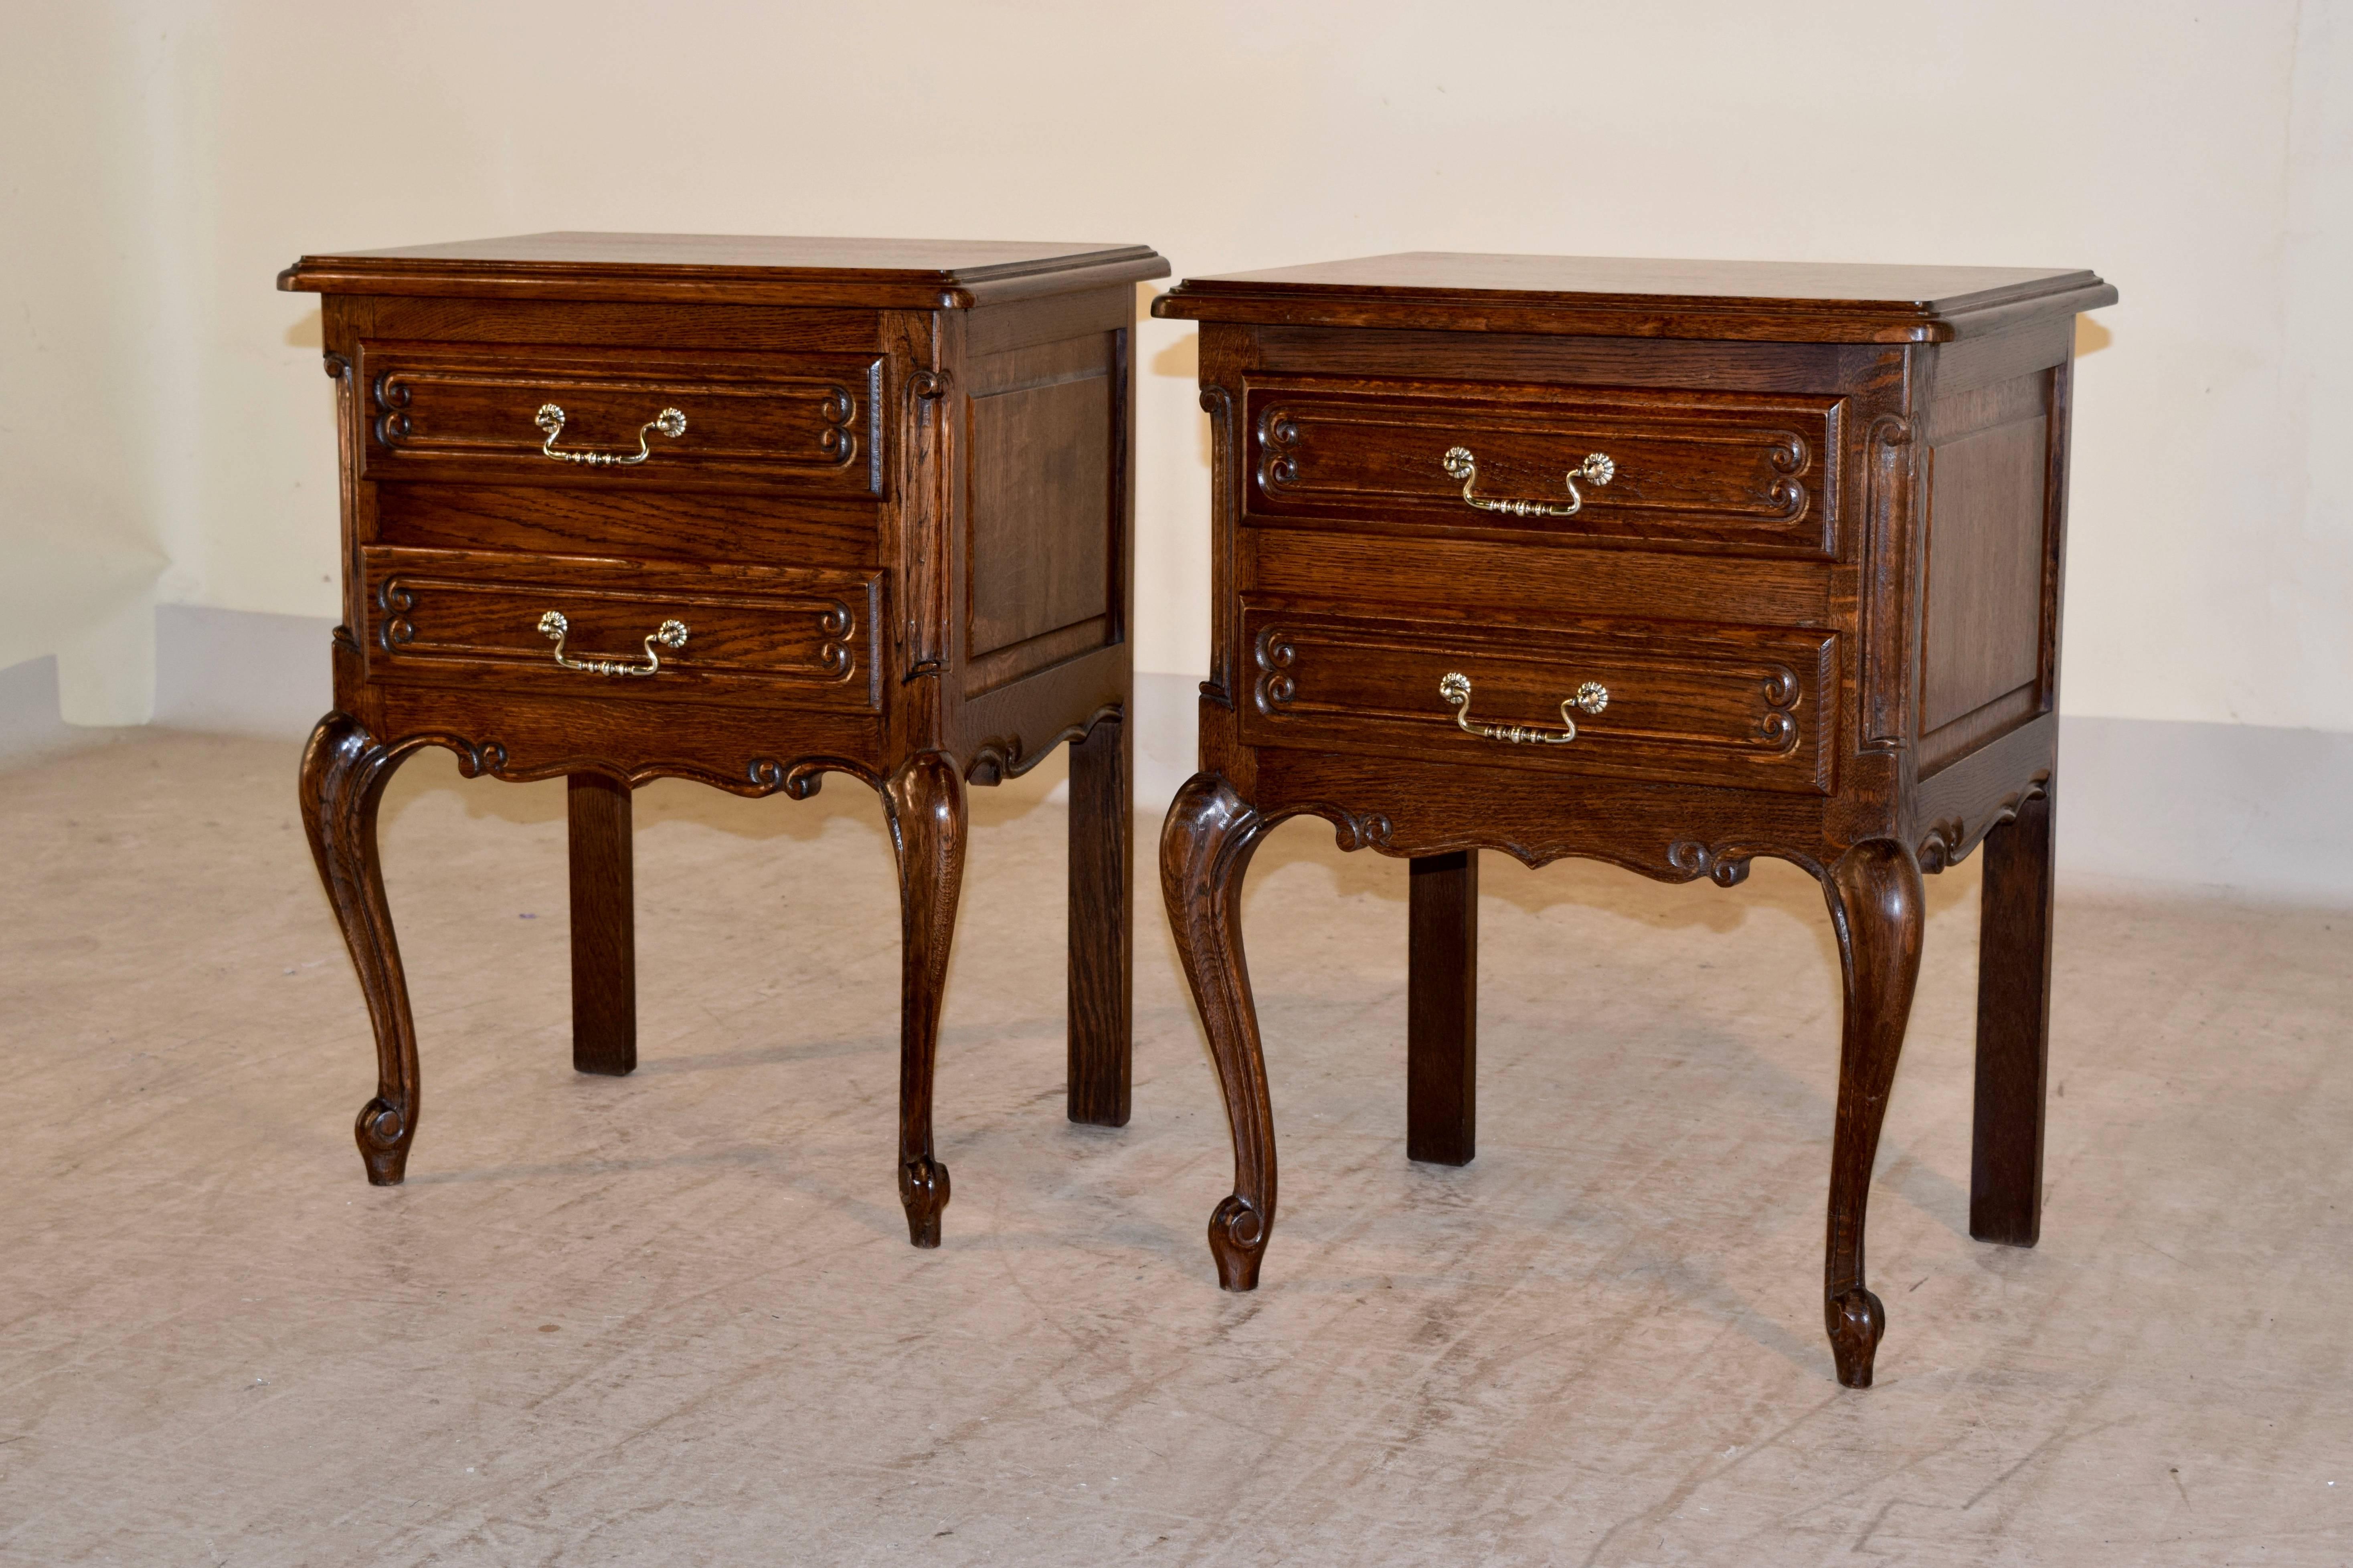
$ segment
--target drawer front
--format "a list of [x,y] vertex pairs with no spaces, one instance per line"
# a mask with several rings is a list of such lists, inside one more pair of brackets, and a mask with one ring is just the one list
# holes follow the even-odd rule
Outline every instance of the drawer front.
[[504,689],[584,697],[760,702],[879,711],[875,637],[881,605],[879,574],[746,568],[714,569],[593,559],[374,548],[364,552],[368,613],[366,652],[371,679],[498,685]]
[[1256,522],[1391,525],[1414,531],[1499,531],[1530,539],[1636,542],[1678,547],[1826,557],[1835,554],[1841,400],[1838,396],[1300,377],[1250,380],[1247,391],[1248,516]]
[[575,350],[533,346],[365,342],[360,368],[367,392],[362,472],[367,479],[631,488],[777,488],[807,495],[871,500],[883,494],[882,357],[868,354],[712,354],[649,350]]
[[[1398,755],[1479,766],[1520,767],[1826,795],[1831,786],[1832,694],[1837,690],[1836,637],[1822,631],[1615,622],[1536,631],[1308,614],[1253,605],[1245,611],[1244,631],[1254,655],[1253,683],[1241,715],[1241,738],[1250,744]],[[1464,721],[1475,727],[1521,731],[1520,742],[1464,731]],[[1468,698],[1459,707],[1444,688]]]

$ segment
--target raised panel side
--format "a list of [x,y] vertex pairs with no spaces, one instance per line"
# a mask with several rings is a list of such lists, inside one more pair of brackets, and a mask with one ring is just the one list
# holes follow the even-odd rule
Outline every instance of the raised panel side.
[[1923,604],[1921,698],[1922,767],[1930,770],[2036,715],[2048,705],[2044,671],[2052,392],[2051,372],[2041,370],[1938,401],[1928,420],[1930,445],[1925,458],[1926,565]]
[[1117,373],[1118,333],[1106,331],[1059,343],[1029,346],[973,367],[975,389],[965,401],[966,514],[965,637],[966,691],[977,691],[1118,639],[1120,514],[1117,465],[1124,408]]

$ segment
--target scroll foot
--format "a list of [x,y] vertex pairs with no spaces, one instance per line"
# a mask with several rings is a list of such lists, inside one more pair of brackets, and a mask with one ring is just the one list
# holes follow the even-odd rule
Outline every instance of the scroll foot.
[[1826,1302],[1826,1326],[1831,1344],[1838,1379],[1843,1386],[1866,1389],[1872,1385],[1875,1351],[1885,1327],[1885,1314],[1880,1300],[1867,1289],[1857,1287]]
[[1248,1198],[1236,1194],[1224,1199],[1212,1213],[1208,1229],[1209,1246],[1218,1268],[1221,1289],[1238,1293],[1257,1288],[1260,1266],[1270,1233],[1263,1215]]
[[935,1248],[941,1245],[942,1231],[941,1215],[949,1200],[951,1192],[948,1167],[934,1159],[925,1157],[904,1163],[900,1171],[900,1194],[908,1220],[911,1242],[918,1248]]
[[379,1097],[369,1100],[357,1117],[354,1132],[370,1184],[380,1186],[397,1185],[404,1180],[406,1163],[414,1134],[414,1122],[399,1106]]

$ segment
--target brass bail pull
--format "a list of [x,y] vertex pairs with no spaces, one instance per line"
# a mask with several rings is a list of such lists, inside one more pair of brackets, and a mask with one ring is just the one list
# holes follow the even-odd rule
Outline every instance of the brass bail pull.
[[1438,688],[1442,700],[1456,710],[1456,723],[1462,731],[1479,738],[1510,743],[1562,745],[1577,740],[1577,732],[1572,710],[1579,710],[1591,716],[1606,710],[1610,695],[1606,686],[1589,680],[1580,685],[1572,696],[1562,700],[1560,707],[1566,730],[1554,731],[1530,726],[1504,726],[1472,722],[1468,712],[1472,683],[1461,672],[1450,672],[1442,677]]
[[644,639],[645,661],[641,663],[603,658],[580,659],[567,655],[568,618],[560,611],[550,609],[538,620],[537,630],[554,642],[554,663],[566,669],[605,677],[638,678],[655,676],[661,667],[658,647],[676,649],[684,647],[690,636],[688,626],[675,618],[664,620],[655,631]]
[[1465,503],[1478,510],[1517,516],[1574,516],[1581,510],[1585,499],[1577,485],[1580,479],[1597,487],[1607,487],[1616,476],[1616,464],[1607,453],[1593,452],[1563,477],[1571,500],[1565,505],[1538,500],[1503,500],[1484,498],[1474,493],[1477,480],[1476,458],[1470,449],[1457,445],[1443,455],[1442,467],[1451,477],[1462,480],[1461,497]]
[[676,407],[666,407],[638,429],[638,449],[633,454],[605,452],[556,450],[554,444],[565,427],[567,416],[562,406],[551,402],[538,407],[533,423],[546,434],[541,449],[543,456],[557,460],[596,467],[632,466],[645,462],[649,455],[649,433],[658,431],[672,440],[682,435],[688,426],[685,415]]

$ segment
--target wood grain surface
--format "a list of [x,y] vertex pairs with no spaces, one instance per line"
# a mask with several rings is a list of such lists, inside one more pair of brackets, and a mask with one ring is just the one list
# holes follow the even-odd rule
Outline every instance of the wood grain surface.
[[[1145,247],[646,236],[553,235],[304,258],[280,286],[324,293],[325,362],[336,386],[345,617],[333,644],[335,706],[315,733],[302,769],[303,820],[375,1026],[378,1084],[355,1129],[370,1181],[399,1182],[418,1127],[417,1046],[375,843],[375,805],[398,761],[426,744],[450,748],[468,776],[569,779],[575,1067],[626,1074],[637,1062],[630,789],[654,777],[687,777],[738,795],[806,796],[839,773],[881,791],[898,853],[903,927],[899,1188],[915,1245],[937,1246],[950,1186],[932,1135],[933,1081],[963,868],[965,782],[994,783],[1074,743],[1070,905],[1070,1114],[1117,1126],[1130,1109],[1129,757],[1134,282],[1168,269]],[[685,416],[676,436],[640,428],[669,406]],[[565,416],[552,442],[538,416],[551,403]]]
[[1469,1164],[1475,1156],[1478,925],[1478,852],[1466,850],[1412,859],[1409,884],[1408,1055],[1408,1158],[1455,1166]]
[[[2031,1244],[2036,1234],[2049,1001],[2048,803],[2053,776],[2072,317],[2116,295],[2090,272],[1407,255],[1182,282],[1155,313],[1202,321],[1199,382],[1211,428],[1212,656],[1201,702],[1200,771],[1178,795],[1162,839],[1164,892],[1229,1105],[1237,1176],[1208,1227],[1221,1284],[1254,1286],[1274,1218],[1274,1137],[1238,911],[1251,850],[1274,823],[1303,814],[1329,821],[1340,845],[1411,858],[1408,1149],[1417,1159],[1468,1160],[1475,1147],[1475,852],[1496,848],[1529,865],[1585,855],[1669,881],[1738,882],[1759,855],[1793,861],[1820,880],[1841,948],[1846,993],[1821,1300],[1838,1381],[1868,1387],[1887,1313],[1866,1282],[1863,1242],[1870,1171],[1921,959],[1921,879],[1988,842],[1973,1227],[1978,1236]],[[1554,515],[1498,514],[1482,498],[1560,505],[1588,452],[1609,454],[1617,477]],[[1478,454],[1472,495],[1442,464],[1450,445]],[[1468,718],[1440,690],[1450,674],[1469,686]],[[1608,700],[1563,709],[1590,681]]]

